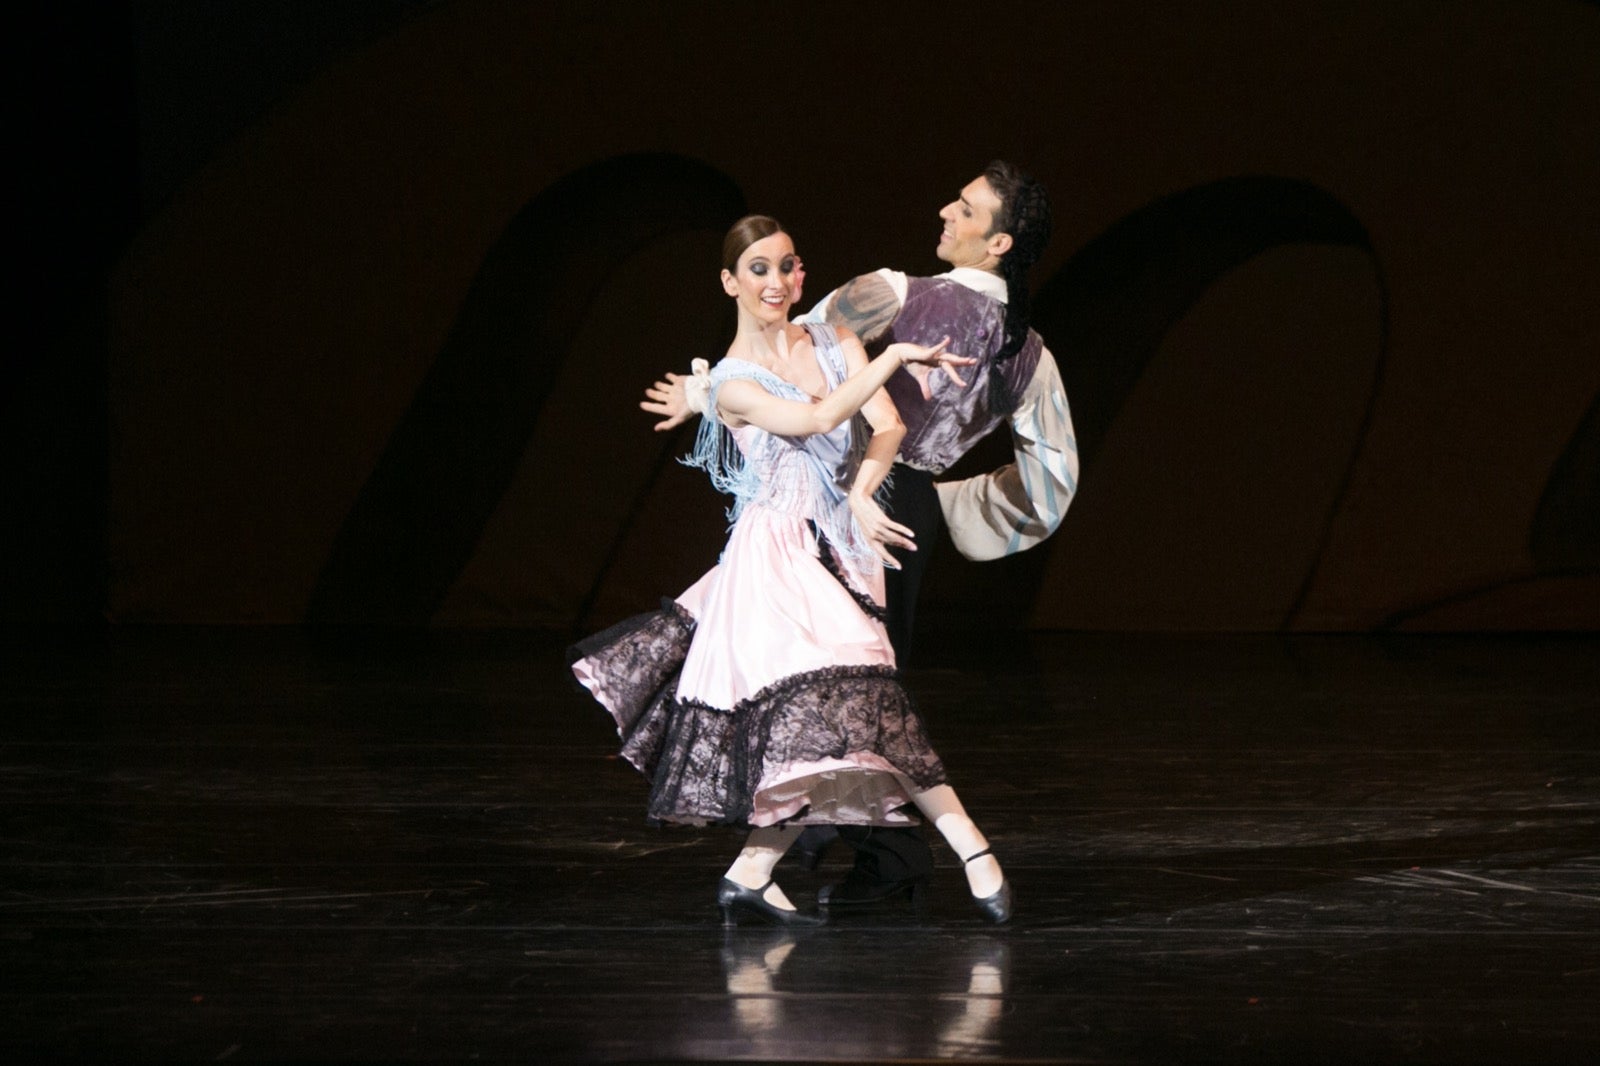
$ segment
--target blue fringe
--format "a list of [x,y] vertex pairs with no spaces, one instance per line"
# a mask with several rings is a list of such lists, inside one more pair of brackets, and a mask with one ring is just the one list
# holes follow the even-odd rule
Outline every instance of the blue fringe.
[[[765,446],[801,451],[813,493],[793,484],[766,484],[749,464],[726,426],[716,416],[716,395],[721,385],[731,379],[753,380],[775,396],[801,401],[806,398],[797,388],[763,368],[739,359],[725,359],[712,369],[707,411],[698,429],[693,450],[679,462],[705,471],[715,489],[734,498],[726,514],[731,528],[749,503],[759,497],[777,508],[814,521],[841,556],[877,559],[849,509],[846,492],[864,451],[865,422],[857,415],[849,424],[825,436],[797,439],[762,434]],[[834,339],[828,354],[838,361],[834,375],[841,380],[845,370]],[[882,507],[890,485],[887,477],[874,496]],[[820,506],[820,513],[813,513],[812,499]],[[808,327],[815,334],[826,327]]]

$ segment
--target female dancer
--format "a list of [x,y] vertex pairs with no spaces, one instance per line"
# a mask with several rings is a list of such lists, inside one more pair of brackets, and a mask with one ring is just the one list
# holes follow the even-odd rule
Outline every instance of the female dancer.
[[[931,820],[962,860],[976,904],[992,922],[1010,917],[1011,891],[983,836],[966,814],[899,680],[883,620],[883,565],[896,565],[886,546],[914,549],[909,529],[890,520],[874,500],[905,430],[881,385],[907,362],[940,367],[960,384],[957,368],[974,362],[933,347],[896,343],[871,362],[854,334],[825,325],[797,326],[787,321],[801,278],[792,240],[772,218],[750,215],[734,225],[724,241],[722,284],[738,311],[736,338],[711,375],[710,404],[689,463],[706,469],[714,485],[734,496],[731,533],[718,565],[664,609],[626,621],[575,646],[573,672],[616,720],[625,757],[651,780],[648,816],[664,822],[749,824],[753,832],[720,883],[716,898],[727,923],[744,912],[786,925],[817,924],[823,919],[799,912],[772,879],[772,870],[806,824],[906,825],[912,804]],[[872,431],[865,442],[852,420],[859,412]]]

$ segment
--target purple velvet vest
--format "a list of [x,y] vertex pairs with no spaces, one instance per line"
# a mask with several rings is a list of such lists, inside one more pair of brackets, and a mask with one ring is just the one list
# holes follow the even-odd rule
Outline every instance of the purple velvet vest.
[[1005,305],[951,279],[910,277],[904,306],[890,328],[873,346],[873,352],[900,340],[928,346],[949,335],[949,351],[980,360],[978,364],[962,371],[967,387],[957,386],[943,373],[933,375],[932,401],[923,398],[919,384],[906,370],[896,372],[886,386],[908,430],[899,452],[902,462],[940,474],[1001,422],[1009,412],[994,412],[991,398],[992,376],[1000,374],[1005,391],[1015,405],[1034,375],[1042,346],[1039,336],[1031,331],[1017,355],[998,366],[994,360],[1005,340]]

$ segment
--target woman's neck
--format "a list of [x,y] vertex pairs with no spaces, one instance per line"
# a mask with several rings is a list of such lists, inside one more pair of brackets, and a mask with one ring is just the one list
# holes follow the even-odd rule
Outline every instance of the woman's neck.
[[770,323],[761,323],[741,313],[739,327],[727,354],[766,366],[783,366],[787,364],[791,347],[790,324],[787,320]]

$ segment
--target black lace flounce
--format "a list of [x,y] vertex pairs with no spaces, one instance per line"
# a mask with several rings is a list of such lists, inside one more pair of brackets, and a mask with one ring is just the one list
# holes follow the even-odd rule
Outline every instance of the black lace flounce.
[[839,666],[796,675],[776,683],[731,709],[716,708],[693,700],[667,702],[660,748],[655,754],[648,813],[652,820],[746,825],[754,809],[756,788],[768,775],[793,766],[869,753],[880,757],[922,791],[946,782],[945,771],[904,688],[891,667]]
[[569,661],[583,660],[602,686],[621,739],[620,754],[645,775],[651,784],[647,813],[652,821],[744,825],[754,811],[756,787],[769,775],[789,767],[869,753],[883,759],[921,791],[946,782],[945,770],[893,666],[831,666],[781,679],[730,709],[675,698],[681,671],[695,627],[694,617],[673,601],[665,601],[661,610],[630,618],[569,648]]
[[603,680],[610,708],[622,741],[621,755],[648,776],[653,775],[656,755],[660,751],[667,718],[667,708],[678,687],[678,682],[695,627],[694,617],[677,602],[664,599],[662,609],[635,616],[578,642],[568,649],[569,664],[586,659],[592,673]]

